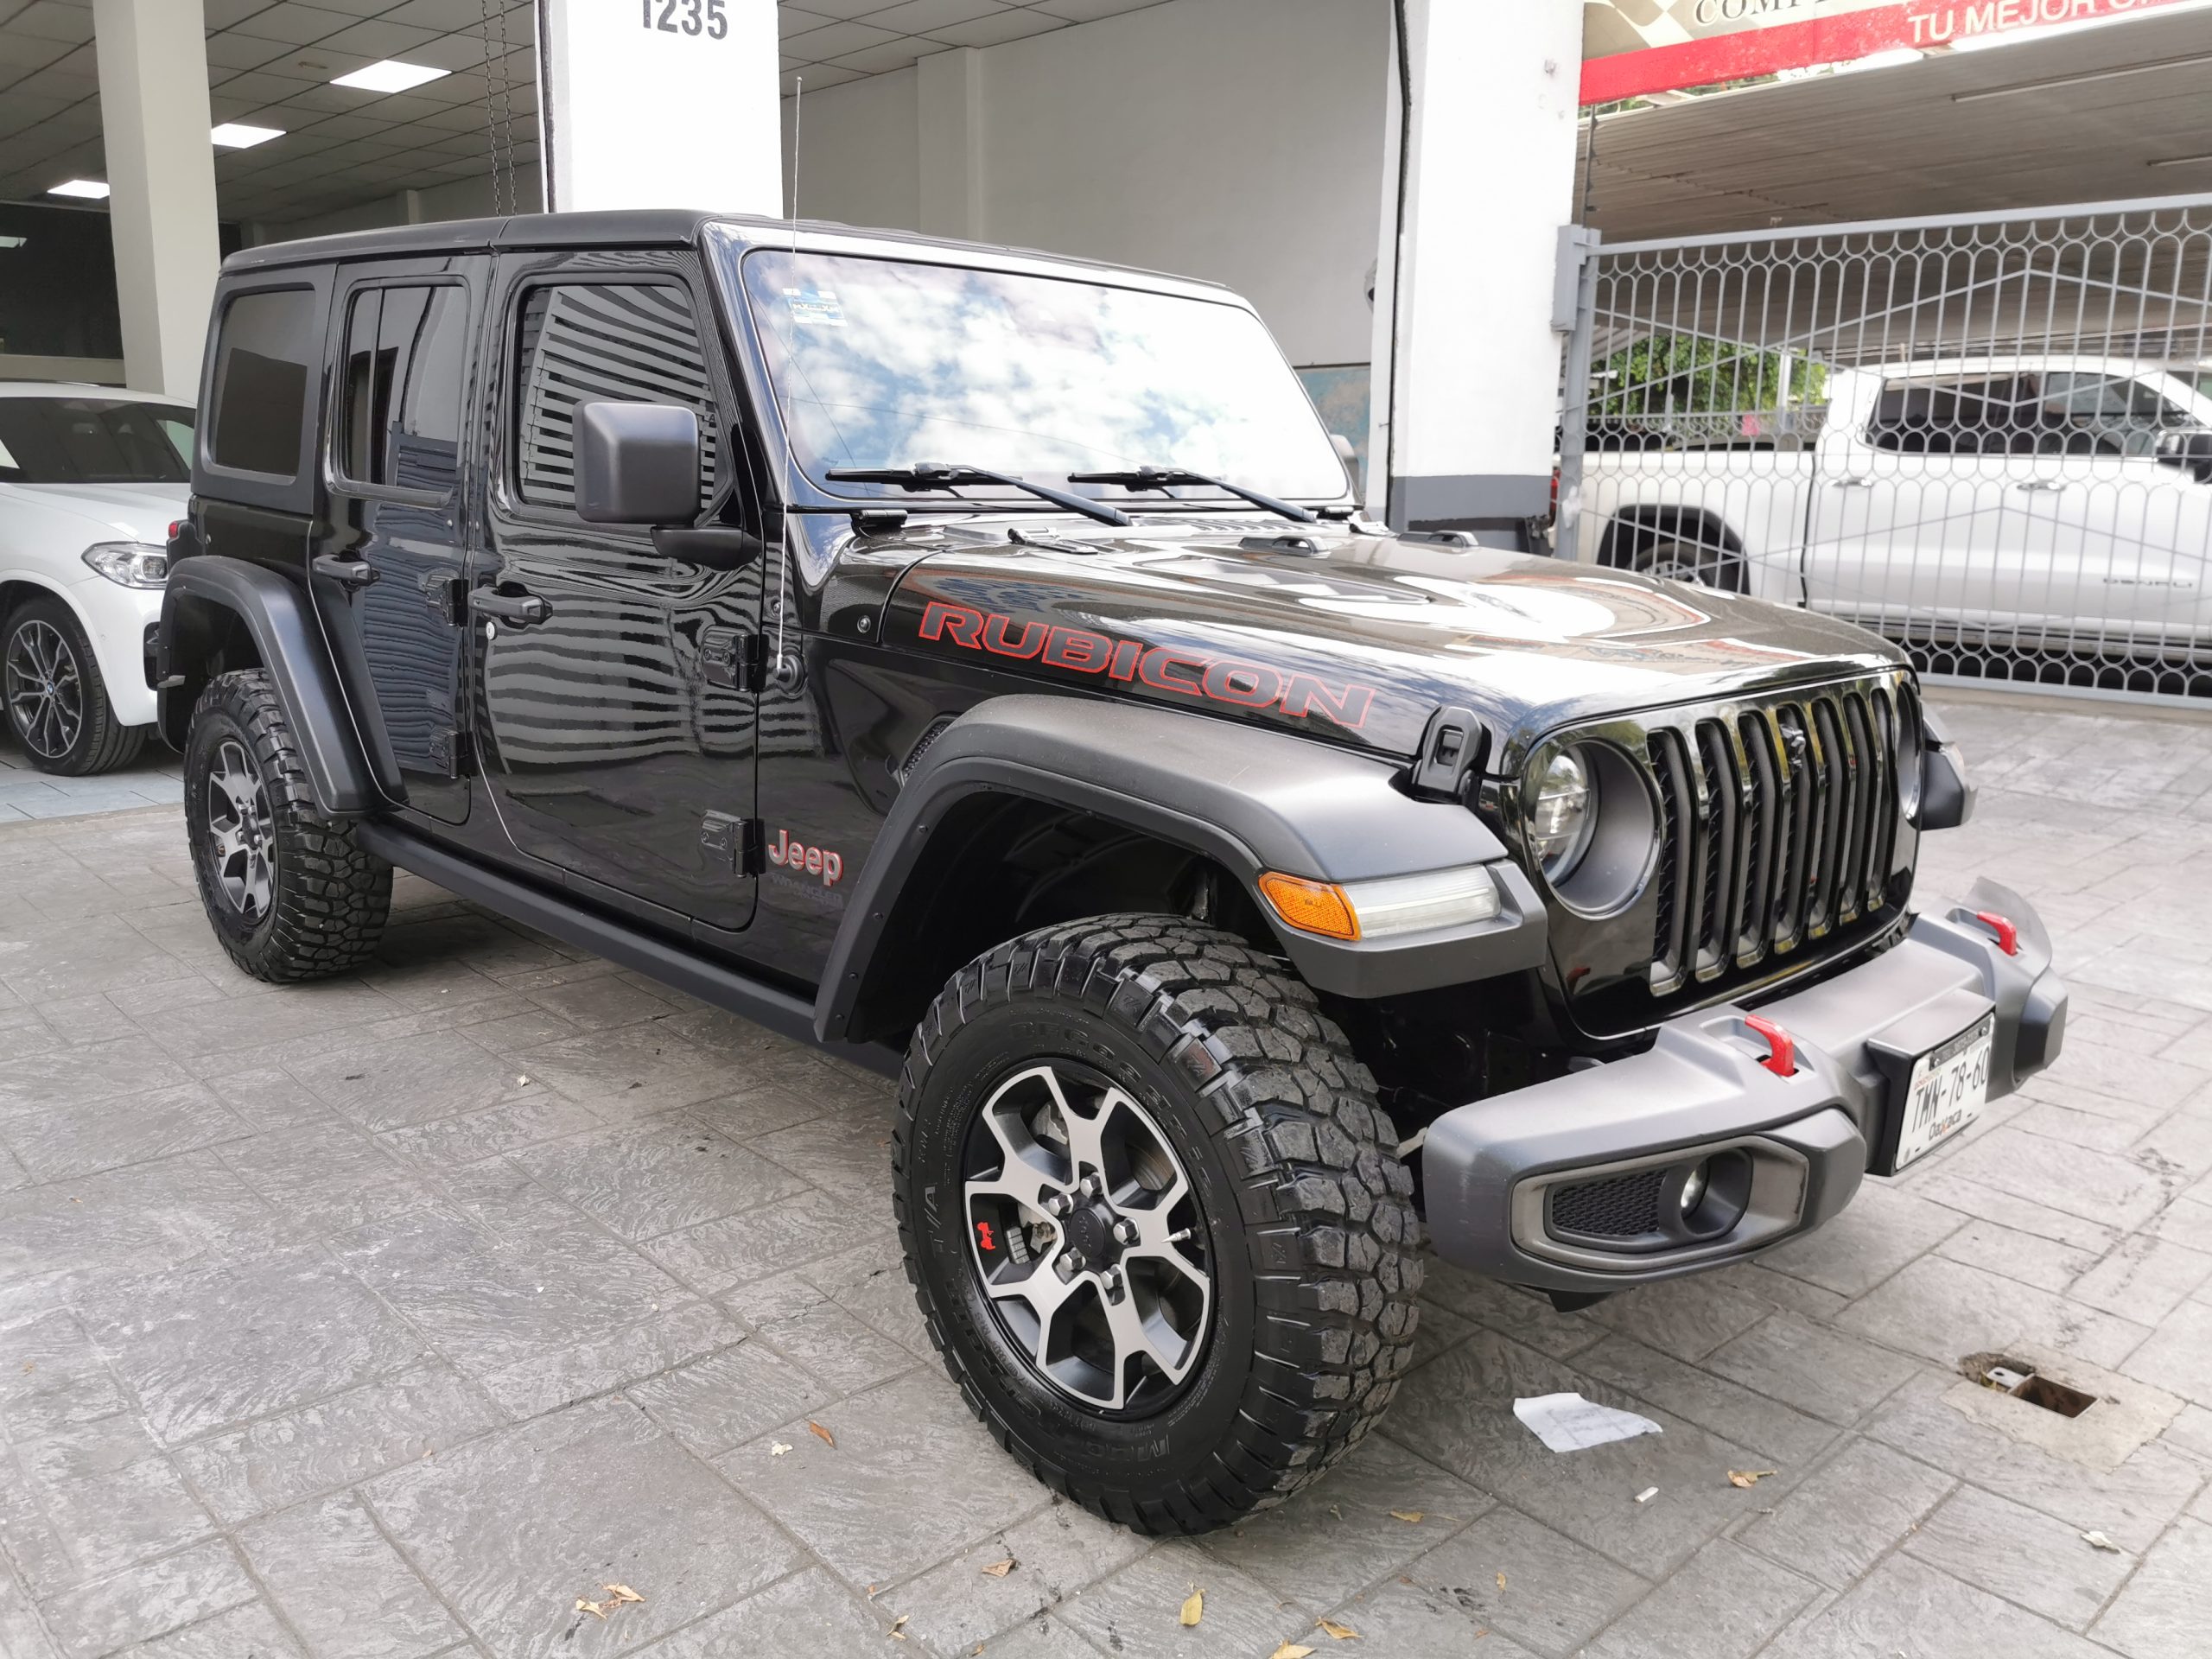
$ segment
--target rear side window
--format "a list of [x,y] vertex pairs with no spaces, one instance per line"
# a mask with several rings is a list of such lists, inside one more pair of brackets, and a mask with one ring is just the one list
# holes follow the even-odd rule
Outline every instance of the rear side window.
[[687,290],[669,283],[576,283],[548,284],[528,291],[522,305],[515,393],[516,487],[522,501],[536,505],[572,510],[575,500],[573,425],[577,404],[601,400],[676,404],[693,408],[698,415],[702,442],[701,505],[713,498],[719,448],[716,413],[700,339]]
[[340,471],[355,484],[446,493],[457,477],[463,372],[467,360],[467,290],[453,285],[364,288],[354,294],[349,305],[338,435]]
[[311,368],[320,357],[318,301],[313,290],[301,289],[248,293],[234,296],[223,315],[211,403],[213,422],[207,445],[210,460],[221,467],[287,479],[296,477]]

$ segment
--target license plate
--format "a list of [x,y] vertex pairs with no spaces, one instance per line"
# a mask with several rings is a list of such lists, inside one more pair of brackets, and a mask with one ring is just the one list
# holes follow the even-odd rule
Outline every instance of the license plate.
[[1902,1116],[1893,1168],[1900,1170],[1969,1125],[1980,1114],[1986,1101],[1994,1030],[1993,1013],[1952,1039],[1916,1059],[1903,1099]]

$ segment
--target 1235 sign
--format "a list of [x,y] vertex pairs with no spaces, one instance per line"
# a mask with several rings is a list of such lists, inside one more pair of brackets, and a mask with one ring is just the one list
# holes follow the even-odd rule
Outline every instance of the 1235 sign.
[[691,36],[703,35],[715,41],[725,38],[728,28],[723,0],[642,0],[642,26],[660,32],[677,33]]

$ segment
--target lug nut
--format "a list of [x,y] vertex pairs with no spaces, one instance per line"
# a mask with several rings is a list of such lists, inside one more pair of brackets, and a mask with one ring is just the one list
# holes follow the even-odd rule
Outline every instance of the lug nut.
[[1126,1294],[1126,1281],[1122,1268],[1118,1265],[1108,1269],[1103,1276],[1105,1292],[1110,1302],[1119,1303]]
[[1137,1230],[1133,1223],[1126,1217],[1120,1217],[1114,1222],[1111,1230],[1116,1242],[1126,1246],[1135,1243],[1138,1236]]
[[1072,1207],[1072,1203],[1068,1195],[1063,1192],[1056,1192],[1047,1196],[1043,1202],[1043,1208],[1046,1214],[1055,1218],[1065,1217]]
[[1084,1254],[1078,1249],[1071,1248],[1064,1253],[1062,1259],[1071,1273],[1078,1273],[1086,1269],[1089,1264]]
[[1084,1198],[1095,1200],[1103,1195],[1103,1188],[1100,1177],[1094,1173],[1084,1178],[1081,1188]]

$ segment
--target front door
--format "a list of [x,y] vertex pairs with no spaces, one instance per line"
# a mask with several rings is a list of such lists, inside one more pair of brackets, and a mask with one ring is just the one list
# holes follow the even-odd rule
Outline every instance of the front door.
[[465,741],[464,630],[458,609],[465,565],[461,477],[469,348],[489,262],[478,256],[346,268],[331,314],[333,344],[321,461],[328,511],[309,546],[309,585],[358,724],[369,744],[384,744],[397,770],[408,806],[448,823],[465,821],[472,802]]
[[480,664],[480,736],[486,778],[509,835],[520,851],[567,873],[582,890],[625,900],[672,925],[686,919],[730,931],[750,922],[757,881],[746,860],[754,810],[756,695],[746,670],[760,617],[760,562],[726,573],[661,555],[645,531],[586,524],[575,514],[571,435],[576,405],[601,399],[680,404],[696,410],[702,435],[701,522],[744,523],[731,397],[702,340],[713,337],[708,301],[691,265],[671,256],[600,256],[589,271],[565,270],[537,256],[510,256],[502,262],[503,381],[499,404],[499,465],[489,492],[487,544],[470,575],[478,589],[473,625]]
[[1882,386],[1878,402],[1844,421],[1833,421],[1816,443],[1804,572],[1807,605],[1900,639],[1981,637],[2002,589],[1999,532],[2007,493],[2011,380],[1951,378],[1891,381]]

